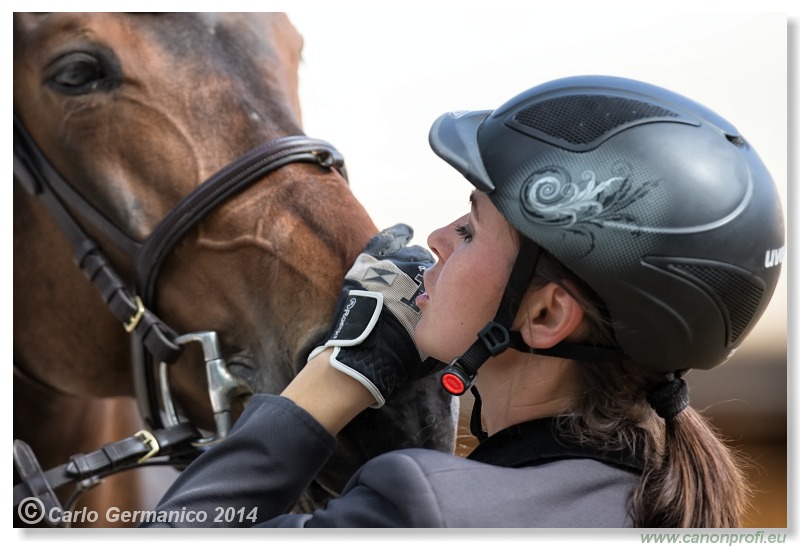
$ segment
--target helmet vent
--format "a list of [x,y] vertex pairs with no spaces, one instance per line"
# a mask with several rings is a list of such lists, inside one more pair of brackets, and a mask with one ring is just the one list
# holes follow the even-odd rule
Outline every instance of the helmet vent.
[[545,99],[516,112],[510,125],[534,137],[545,139],[574,150],[586,150],[591,149],[610,136],[631,126],[647,122],[682,119],[679,114],[663,107],[637,100],[616,96],[593,94],[582,94]]
[[719,263],[713,266],[694,264],[669,263],[667,268],[692,280],[705,288],[718,304],[726,320],[728,340],[726,345],[731,346],[736,344],[739,339],[747,329],[760,306],[764,293],[764,286],[760,280],[749,274],[737,269],[722,267]]

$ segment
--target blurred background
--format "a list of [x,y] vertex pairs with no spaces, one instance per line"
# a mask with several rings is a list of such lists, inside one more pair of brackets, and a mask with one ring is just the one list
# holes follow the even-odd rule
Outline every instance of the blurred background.
[[[567,3],[546,10],[505,11],[493,3],[492,11],[470,9],[465,3],[457,9],[326,11],[291,9],[288,15],[305,39],[299,86],[306,134],[331,141],[346,156],[352,189],[381,228],[403,221],[416,229],[415,243],[425,246],[428,233],[467,212],[470,185],[430,151],[427,136],[431,123],[443,112],[465,109],[492,109],[518,93],[541,82],[574,74],[606,74],[648,81],[693,98],[731,121],[763,158],[787,204],[788,48],[786,14],[744,10],[719,11],[682,9],[672,4],[670,10],[615,9],[604,2],[603,10]],[[778,289],[761,322],[728,364],[711,371],[689,373],[691,405],[707,414],[731,444],[750,457],[749,476],[756,489],[754,506],[747,518],[747,527],[787,527],[787,418],[787,319],[789,254]],[[466,453],[473,442],[464,429],[458,452]],[[468,417],[471,401],[462,400],[462,416]]]

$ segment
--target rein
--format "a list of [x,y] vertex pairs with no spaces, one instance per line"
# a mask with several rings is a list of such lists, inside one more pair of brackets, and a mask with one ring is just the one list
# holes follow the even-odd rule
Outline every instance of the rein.
[[[231,425],[230,395],[246,386],[231,374],[220,354],[216,331],[205,331],[179,335],[154,313],[156,284],[163,263],[179,240],[220,204],[266,175],[288,164],[302,162],[338,170],[347,180],[343,156],[329,143],[300,135],[282,137],[259,145],[220,170],[182,199],[143,242],[134,241],[82,196],[50,163],[30,135],[19,118],[14,113],[14,176],[27,192],[42,201],[71,244],[76,263],[100,292],[110,310],[131,336],[135,393],[140,413],[148,428],[133,437],[140,445],[127,439],[117,443],[125,452],[108,444],[93,454],[95,460],[82,461],[74,457],[65,466],[43,473],[27,443],[15,441],[14,461],[23,483],[15,487],[14,506],[27,496],[35,496],[45,503],[58,502],[52,490],[71,481],[78,482],[141,465],[156,455],[169,459],[172,454],[185,456],[187,445],[194,453],[225,438]],[[178,418],[170,394],[167,371],[188,343],[198,343],[202,346],[216,431],[211,437],[202,438],[194,427]],[[71,211],[87,222],[134,260],[134,281],[132,287],[117,273],[101,249],[88,235]],[[109,460],[97,460],[100,452]],[[129,457],[125,460],[113,459],[118,455]]]

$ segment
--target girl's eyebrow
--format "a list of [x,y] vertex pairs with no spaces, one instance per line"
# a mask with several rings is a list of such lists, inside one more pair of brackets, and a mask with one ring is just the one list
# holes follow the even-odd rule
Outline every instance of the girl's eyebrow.
[[478,203],[476,194],[476,190],[473,190],[470,194],[469,198],[471,205],[471,211],[476,221],[480,222],[480,219],[478,211]]

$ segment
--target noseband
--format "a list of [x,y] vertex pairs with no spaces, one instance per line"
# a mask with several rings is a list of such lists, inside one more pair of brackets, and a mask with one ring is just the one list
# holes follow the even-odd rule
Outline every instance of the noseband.
[[[231,393],[243,389],[243,383],[231,375],[219,353],[216,332],[208,331],[180,335],[154,314],[155,288],[163,263],[179,240],[220,204],[268,174],[288,164],[302,162],[336,169],[347,179],[342,155],[327,142],[302,136],[286,136],[259,145],[217,172],[181,200],[166,216],[143,242],[133,240],[83,197],[50,163],[15,114],[14,119],[14,176],[30,194],[40,198],[73,247],[75,261],[101,293],[107,305],[132,338],[134,385],[140,413],[149,429],[163,431],[179,426],[185,431],[185,422],[180,422],[174,408],[169,390],[167,368],[177,360],[186,344],[196,342],[202,346],[209,385],[209,393],[216,425],[216,434],[206,438],[196,438],[191,444],[202,447],[215,443],[226,436],[231,423],[229,402]],[[91,240],[71,210],[132,258],[134,263],[134,280],[132,288],[120,277],[96,243]]]

